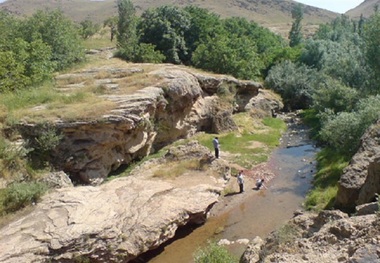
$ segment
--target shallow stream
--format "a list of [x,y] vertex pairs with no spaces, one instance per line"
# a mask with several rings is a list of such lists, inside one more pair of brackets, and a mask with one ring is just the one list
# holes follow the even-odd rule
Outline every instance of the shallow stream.
[[200,247],[204,247],[208,240],[217,240],[225,239],[233,243],[226,247],[239,258],[246,248],[246,244],[241,244],[242,239],[251,240],[256,236],[264,238],[271,232],[283,225],[291,218],[296,210],[302,208],[302,203],[310,187],[316,166],[315,157],[318,150],[307,137],[307,132],[297,119],[293,119],[288,125],[288,130],[283,136],[281,145],[272,154],[268,163],[268,167],[275,176],[267,185],[268,189],[262,190],[246,189],[244,200],[236,206],[228,208],[225,213],[215,217],[210,217],[205,224],[192,230],[187,229],[185,233],[179,233],[179,237],[159,250],[154,256],[150,255],[145,259],[141,258],[139,262],[162,263],[188,263],[193,262],[193,254]]

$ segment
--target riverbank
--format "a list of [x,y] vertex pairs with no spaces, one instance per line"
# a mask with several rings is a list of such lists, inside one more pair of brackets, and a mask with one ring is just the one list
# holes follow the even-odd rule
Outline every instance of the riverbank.
[[[281,144],[272,154],[269,160],[249,170],[244,170],[245,178],[245,192],[240,194],[236,178],[232,176],[226,186],[228,192],[219,198],[218,203],[211,209],[208,221],[203,225],[190,231],[187,235],[175,240],[168,245],[160,249],[159,254],[149,258],[146,262],[160,263],[167,262],[192,262],[194,252],[201,247],[205,246],[209,240],[221,241],[231,252],[238,257],[243,253],[249,240],[257,236],[264,238],[271,232],[284,224],[293,216],[293,212],[301,208],[305,196],[310,188],[315,166],[314,156],[318,150],[308,138],[307,131],[296,115],[285,116],[280,117],[285,119],[288,125],[288,131],[282,136]],[[257,178],[265,178],[267,189],[255,190],[255,183]]]

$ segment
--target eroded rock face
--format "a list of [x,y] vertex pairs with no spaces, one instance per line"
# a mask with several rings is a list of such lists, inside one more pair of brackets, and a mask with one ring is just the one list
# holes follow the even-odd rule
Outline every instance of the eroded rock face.
[[221,188],[209,185],[200,185],[184,188],[176,188],[168,182],[129,177],[117,179],[98,187],[90,186],[60,189],[44,197],[33,212],[0,230],[0,261],[5,263],[16,262],[42,262],[46,261],[73,262],[77,259],[85,259],[96,262],[127,262],[143,252],[157,247],[161,244],[174,236],[176,230],[180,227],[190,223],[198,224],[204,222],[208,211],[218,198]]
[[[116,94],[102,95],[106,99],[115,102],[117,107],[107,114],[99,117],[93,121],[64,122],[59,120],[53,124],[63,136],[59,146],[55,150],[52,157],[53,163],[56,169],[65,171],[73,181],[94,185],[102,183],[109,173],[116,170],[122,165],[129,165],[132,161],[141,159],[153,152],[181,138],[187,138],[200,131],[219,133],[238,129],[232,118],[232,112],[249,110],[256,105],[263,103],[252,102],[252,98],[260,94],[261,84],[248,81],[240,81],[231,77],[221,76],[217,77],[205,74],[193,73],[183,68],[170,65],[163,65],[161,69],[148,73],[161,80],[154,86],[146,87],[132,94]],[[137,68],[129,69],[107,69],[107,75],[110,80],[121,76],[143,72]],[[35,125],[26,123],[22,125],[20,129],[25,139],[37,137],[39,131]],[[235,92],[236,104],[222,102],[216,94],[222,91]],[[265,103],[266,110],[276,109],[281,105],[279,98],[268,98],[272,103]],[[80,80],[97,76],[97,69],[79,72]],[[56,77],[59,79],[72,76]]]
[[359,150],[352,159],[349,165],[345,170],[339,182],[339,188],[335,203],[336,207],[340,208],[353,210],[355,206],[374,201],[376,193],[380,193],[380,120],[376,124],[372,125],[361,139],[361,145]]
[[[339,211],[323,211],[318,215],[310,213],[302,214],[297,216],[288,223],[286,231],[282,230],[273,233],[265,240],[265,244],[261,245],[261,251],[254,250],[252,254],[252,249],[247,251],[243,257],[245,262],[255,263],[262,262],[290,262],[294,263],[309,262],[331,263],[336,262],[380,262],[380,255],[379,251],[380,239],[380,217],[374,214],[370,215],[349,217],[345,214]],[[250,247],[258,243],[254,239]]]

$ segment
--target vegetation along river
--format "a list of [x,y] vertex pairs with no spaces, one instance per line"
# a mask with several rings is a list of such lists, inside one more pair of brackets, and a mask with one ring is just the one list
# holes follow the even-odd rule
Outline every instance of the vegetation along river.
[[[215,216],[211,216],[205,224],[185,233],[179,233],[177,238],[151,255],[146,255],[137,262],[169,263],[186,262],[193,262],[193,254],[200,247],[206,246],[208,240],[228,240],[231,244],[225,246],[236,256],[240,257],[246,248],[246,244],[239,241],[250,240],[257,236],[264,238],[271,232],[285,224],[291,218],[296,210],[302,208],[303,201],[310,188],[316,165],[315,157],[318,150],[308,138],[306,130],[294,116],[288,126],[288,131],[282,136],[281,144],[272,154],[265,166],[275,175],[267,185],[268,189],[263,189],[258,191],[251,188],[246,189],[243,200],[227,207],[226,211]],[[238,198],[242,195],[233,195],[227,198]]]

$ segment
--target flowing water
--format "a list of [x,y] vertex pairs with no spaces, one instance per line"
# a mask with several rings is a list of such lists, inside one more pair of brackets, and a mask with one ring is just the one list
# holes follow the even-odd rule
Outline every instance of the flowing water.
[[310,187],[315,169],[315,156],[318,150],[314,147],[313,142],[307,139],[307,132],[300,124],[294,123],[289,125],[288,132],[283,136],[281,146],[274,151],[268,162],[268,166],[275,176],[267,185],[268,189],[256,191],[252,189],[246,189],[246,198],[236,206],[229,209],[223,214],[215,217],[211,217],[205,224],[197,228],[189,230],[185,233],[180,233],[178,238],[160,249],[158,254],[148,259],[141,259],[140,262],[161,263],[188,263],[193,262],[193,254],[198,248],[206,245],[208,240],[217,240],[226,239],[233,242],[228,247],[229,251],[239,257],[240,257],[245,250],[246,244],[241,244],[237,241],[244,239],[252,240],[256,235],[264,238],[271,232],[283,225],[293,216],[294,211],[302,207],[302,203]]

